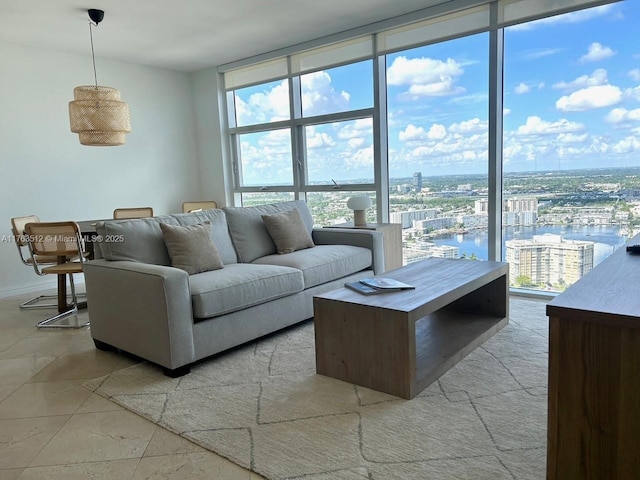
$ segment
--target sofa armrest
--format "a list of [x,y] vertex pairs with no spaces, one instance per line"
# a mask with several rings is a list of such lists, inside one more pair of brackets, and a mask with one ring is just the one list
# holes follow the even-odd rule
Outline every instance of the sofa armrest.
[[128,261],[93,260],[86,263],[84,269],[92,337],[107,344],[143,358],[172,370],[194,362],[193,320],[188,276],[185,271],[172,267]]
[[316,245],[349,245],[362,247],[370,249],[372,253],[372,265],[374,274],[380,274],[385,272],[383,242],[383,233],[378,231],[353,229],[329,228],[314,228],[312,232],[312,239]]

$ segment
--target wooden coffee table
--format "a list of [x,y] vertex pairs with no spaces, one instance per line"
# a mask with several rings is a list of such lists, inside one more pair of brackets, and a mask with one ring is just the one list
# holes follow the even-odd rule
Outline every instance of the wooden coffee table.
[[314,318],[317,373],[401,397],[411,399],[508,323],[508,264],[500,262],[429,258],[386,273],[380,276],[392,278],[413,285],[416,289],[367,296],[342,288],[314,297]]

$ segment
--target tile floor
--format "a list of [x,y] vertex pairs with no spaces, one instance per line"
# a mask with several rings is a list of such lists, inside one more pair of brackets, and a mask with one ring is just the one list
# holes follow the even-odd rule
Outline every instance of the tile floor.
[[[19,304],[33,295],[0,299],[0,480],[64,479],[68,480],[87,478],[129,480],[158,479],[257,480],[263,477],[246,470],[82,388],[82,382],[134,364],[135,360],[114,353],[95,350],[89,329],[36,329],[36,322],[53,314],[55,309],[19,310]],[[85,322],[88,314],[85,309],[79,318]]]

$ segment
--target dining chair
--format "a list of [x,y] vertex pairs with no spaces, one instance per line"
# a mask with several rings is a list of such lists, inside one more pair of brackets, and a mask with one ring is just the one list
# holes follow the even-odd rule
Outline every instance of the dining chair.
[[[11,218],[11,229],[13,237],[19,253],[20,258],[23,264],[31,268],[33,267],[33,261],[29,252],[24,230],[27,223],[31,223],[40,222],[39,217],[35,215],[22,216]],[[57,306],[57,302],[51,303],[42,303],[44,300],[57,299],[57,295],[40,295],[20,304],[20,309],[34,309],[51,308]],[[38,256],[36,259],[40,265],[52,265],[57,263],[57,258],[54,256]]]
[[153,207],[133,207],[131,208],[118,208],[114,210],[113,215],[113,219],[129,219],[144,218],[153,217]]
[[217,201],[187,201],[182,203],[182,212],[185,213],[196,211],[211,209],[217,208]]
[[[72,307],[71,309],[48,318],[37,323],[37,328],[79,328],[90,325],[88,322],[80,324],[77,314],[78,310],[78,296],[75,289],[73,274],[82,273],[86,254],[83,248],[83,242],[78,225],[74,222],[29,222],[24,225],[24,236],[28,246],[34,270],[39,275],[68,275],[71,292]],[[53,323],[73,315],[77,316],[75,324],[69,323]],[[56,258],[56,264],[42,264],[38,262],[38,258]]]

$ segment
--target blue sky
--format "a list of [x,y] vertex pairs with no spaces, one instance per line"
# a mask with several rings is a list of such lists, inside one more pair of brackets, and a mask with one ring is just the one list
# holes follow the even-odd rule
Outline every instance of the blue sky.
[[[636,0],[627,1],[508,28],[505,32],[504,117],[504,171],[535,171],[595,167],[640,165],[640,43],[637,29],[640,24],[640,8]],[[416,170],[425,176],[464,173],[487,173],[488,48],[489,34],[483,34],[387,55],[390,174],[392,178],[410,176]],[[337,180],[372,179],[373,140],[370,119],[307,127],[306,136],[311,180]],[[303,110],[307,116],[369,107],[372,103],[371,61],[303,76]],[[242,140],[242,155],[246,184],[291,183],[290,140],[286,130]],[[236,101],[241,124],[288,118],[287,81],[242,90]]]

